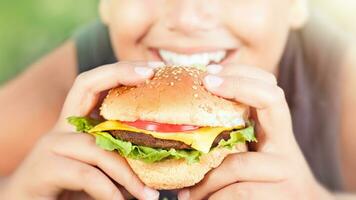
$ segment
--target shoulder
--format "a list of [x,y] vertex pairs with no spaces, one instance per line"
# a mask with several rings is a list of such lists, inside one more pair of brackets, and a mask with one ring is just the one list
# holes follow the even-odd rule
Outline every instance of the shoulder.
[[66,88],[70,87],[77,73],[77,69],[76,48],[73,40],[69,40],[64,43],[34,63],[30,66],[19,76],[9,83],[11,85],[19,85],[28,83],[34,84],[38,83],[39,86],[43,85],[43,82],[54,84],[60,88]]
[[69,40],[60,46],[45,56],[37,62],[32,65],[29,69],[29,73],[41,77],[41,80],[46,80],[50,82],[57,83],[57,85],[67,89],[71,86],[73,81],[77,74],[77,67],[76,48],[73,40]]
[[[356,111],[356,40],[350,40],[350,45],[345,53],[345,56],[343,60],[342,65],[338,68],[341,72],[340,87],[342,103],[343,113],[342,111],[343,123],[344,125],[351,128],[350,130],[356,130],[356,124],[352,122],[354,120]],[[353,136],[356,140],[356,133],[349,136]]]
[[342,64],[342,72],[343,70],[342,76],[348,80],[353,81],[351,82],[356,83],[356,38],[351,36],[347,38],[349,38],[349,44],[346,51],[345,50],[345,55]]
[[356,189],[356,178],[352,175],[356,166],[356,160],[354,159],[354,155],[356,151],[356,136],[355,132],[356,128],[355,118],[356,108],[356,43],[355,39],[350,38],[350,42],[344,57],[342,64],[338,69],[341,70],[341,74],[340,85],[339,89],[341,92],[341,141],[342,145],[341,152],[343,163],[343,169],[345,177],[346,185],[347,189],[354,190]]
[[[304,54],[308,63],[310,79],[315,90],[312,90],[318,95],[317,99],[321,100],[323,97],[333,99],[333,103],[327,108],[329,112],[336,108],[335,113],[332,114],[339,123],[339,132],[334,133],[339,137],[342,173],[345,183],[346,189],[356,190],[356,178],[352,175],[356,166],[356,160],[353,158],[356,151],[356,136],[355,132],[356,128],[355,118],[356,108],[356,40],[353,35],[342,31],[339,27],[330,23],[326,19],[319,15],[314,18],[306,27],[301,34],[304,40],[303,41]],[[338,120],[336,117],[340,117]]]
[[[341,62],[340,66],[335,66],[340,72],[340,84],[339,89],[341,92],[341,100],[342,106],[347,112],[342,113],[349,118],[353,119],[356,112],[356,38],[352,35],[346,35],[345,38],[347,39],[348,43]],[[351,124],[356,128],[356,123]],[[356,139],[356,134],[355,137]]]
[[[31,66],[23,73],[0,88],[0,105],[12,105],[10,106],[3,106],[0,117],[0,125],[3,135],[6,133],[6,140],[0,140],[0,144],[1,148],[0,155],[1,160],[6,160],[6,162],[0,162],[0,175],[8,174],[16,168],[30,150],[37,140],[40,135],[44,134],[50,130],[57,119],[66,95],[76,76],[77,70],[74,41],[69,41],[64,44]],[[26,139],[18,146],[18,142],[24,135],[24,127],[26,127]],[[0,132],[0,139],[2,135]]]

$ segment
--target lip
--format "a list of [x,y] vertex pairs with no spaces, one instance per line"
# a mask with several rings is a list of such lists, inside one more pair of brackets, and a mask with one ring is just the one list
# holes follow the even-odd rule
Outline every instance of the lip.
[[[202,53],[218,51],[225,50],[223,51],[227,51],[226,57],[219,63],[215,63],[217,64],[221,64],[222,65],[230,62],[230,60],[239,52],[239,48],[231,49],[213,48],[200,47],[194,48],[188,48],[190,49],[185,48],[185,49],[174,48],[176,50],[170,50],[169,48],[155,48],[151,47],[153,48],[149,48],[149,50],[153,57],[158,60],[164,62],[163,58],[160,55],[158,51],[160,50],[158,49],[162,49],[174,52],[180,54],[185,54],[190,55],[188,54]],[[176,51],[178,49],[180,50]]]

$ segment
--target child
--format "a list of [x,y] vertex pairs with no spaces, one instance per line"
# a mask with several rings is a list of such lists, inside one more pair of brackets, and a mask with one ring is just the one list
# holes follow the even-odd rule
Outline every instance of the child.
[[[356,177],[352,175],[356,162],[352,155],[356,151],[353,116],[356,111],[355,98],[356,72],[355,47],[352,40],[327,24],[319,17],[308,11],[305,0],[276,0],[264,1],[212,0],[208,1],[176,0],[169,1],[157,0],[100,0],[100,10],[101,21],[77,33],[75,37],[34,65],[25,73],[0,90],[0,103],[7,106],[2,111],[1,128],[1,159],[5,161],[0,164],[1,174],[14,174],[3,182],[4,193],[10,197],[15,194],[24,195],[19,197],[26,198],[29,190],[35,197],[54,198],[65,190],[83,190],[95,198],[123,198],[124,188],[136,198],[148,199],[157,198],[157,192],[141,184],[118,156],[97,149],[90,137],[73,135],[62,123],[64,117],[74,113],[84,116],[91,112],[99,93],[118,84],[136,84],[152,76],[152,63],[122,62],[127,61],[158,61],[178,65],[207,65],[208,76],[204,80],[206,88],[217,95],[245,103],[256,109],[259,142],[256,148],[256,152],[231,156],[199,185],[179,193],[181,199],[225,199],[231,197],[244,199],[245,194],[254,199],[309,199],[323,199],[332,198],[332,191],[356,190]],[[121,193],[112,183],[105,174],[120,184]],[[83,172],[86,178],[77,183],[78,172]],[[45,135],[28,156],[30,150],[41,135]],[[71,89],[77,73],[90,70],[77,78]],[[58,118],[66,95],[70,91],[61,114]],[[109,169],[116,165],[121,174]],[[119,64],[99,67],[119,60]],[[99,156],[91,157],[85,151]],[[63,175],[62,168],[69,172]],[[39,164],[35,164],[37,160],[44,160]],[[102,185],[94,181],[95,176]],[[49,156],[47,152],[56,152]],[[26,155],[26,161],[20,162]],[[40,179],[41,175],[49,179]],[[51,170],[45,170],[49,165]]]

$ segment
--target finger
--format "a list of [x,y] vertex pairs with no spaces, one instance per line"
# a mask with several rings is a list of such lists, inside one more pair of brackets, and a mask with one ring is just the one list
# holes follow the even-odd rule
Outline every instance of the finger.
[[88,194],[95,199],[124,199],[121,193],[110,179],[103,173],[99,170],[89,165],[73,160],[66,158],[62,157],[47,166],[46,171],[50,176],[43,177],[48,180],[45,182],[52,184],[55,188],[60,190],[64,189],[78,191],[84,190]]
[[127,62],[123,63],[118,63],[96,68],[87,72],[80,74],[76,79],[69,93],[68,94],[63,107],[61,115],[61,119],[65,119],[70,116],[85,116],[89,114],[96,104],[98,100],[100,92],[110,89],[119,85],[135,85],[143,82],[148,79],[152,77],[154,73],[154,69],[150,63],[142,64],[144,63],[130,63]]
[[98,167],[102,170],[114,180],[125,188],[134,196],[139,199],[158,199],[159,192],[150,188],[144,186],[144,185],[138,178],[131,169],[124,158],[121,157],[116,151],[111,152],[98,148],[96,145],[93,137],[89,135],[83,134],[67,134],[59,136],[57,140],[57,145],[53,146],[53,151],[58,154],[64,156],[84,162],[85,162]]
[[234,99],[240,102],[244,103],[261,110],[269,109],[269,108],[277,106],[283,108],[288,108],[286,104],[285,97],[282,89],[275,85],[266,83],[266,82],[253,78],[243,77],[225,76],[221,76],[209,75],[204,78],[204,84],[207,89],[212,92],[222,97],[230,99]]
[[[82,191],[72,191],[66,190],[62,192],[61,193],[57,198],[59,200],[67,200],[71,199],[76,200],[95,200],[88,194]],[[117,188],[118,188],[122,195],[125,200],[127,200],[134,199],[134,198],[126,189],[121,186],[114,183]]]
[[114,183],[116,186],[120,191],[126,200],[127,199],[135,199],[135,197],[127,191],[124,187],[117,183],[117,182],[111,179],[113,181],[114,181]]
[[[248,152],[242,153],[233,154],[227,157],[219,167],[209,172],[201,182],[195,186],[191,187],[189,191],[192,200],[201,199],[214,192],[217,191],[226,186],[238,182],[252,181],[255,182],[276,182],[285,180],[289,175],[289,169],[286,164],[283,160],[276,156],[254,152]],[[230,172],[228,176],[226,176],[226,172]]]
[[[217,200],[224,199],[229,200],[238,199],[261,200],[261,199],[268,200],[280,200],[291,199],[291,196],[288,196],[285,189],[284,190],[280,184],[260,183],[256,183],[245,182],[241,183],[238,183],[230,185],[222,189],[211,195],[208,199],[211,200]],[[301,197],[292,196],[297,199],[304,199]]]
[[284,94],[283,90],[277,86],[256,79],[243,77],[239,77],[223,76],[225,77],[208,75],[204,79],[205,87],[214,94],[246,104],[256,109],[258,120],[262,129],[266,135],[265,138],[265,149],[269,151],[279,152],[279,149],[289,149],[294,148],[296,144],[294,138],[289,110]]
[[249,78],[258,79],[267,83],[275,85],[277,84],[277,80],[274,74],[271,73],[261,69],[262,68],[243,65],[238,65],[230,63],[230,64],[223,65],[219,65],[215,64],[207,66],[207,71],[209,74],[221,76],[234,76],[245,77]]

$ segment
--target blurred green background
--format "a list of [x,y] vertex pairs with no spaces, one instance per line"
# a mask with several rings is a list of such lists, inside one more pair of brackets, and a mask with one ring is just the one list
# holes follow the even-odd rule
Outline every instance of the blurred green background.
[[[48,0],[27,0],[23,1],[17,0],[0,0],[0,84],[9,79],[46,53],[50,51],[64,41],[69,38],[78,27],[97,18],[97,5],[99,0],[62,0],[58,1]],[[356,17],[356,0],[310,0],[312,5],[322,10],[331,20],[335,22],[342,28],[350,32],[356,33],[356,23],[353,21]]]
[[41,56],[57,46],[71,36],[78,26],[82,24],[88,23],[97,17],[97,8],[98,0],[61,0],[57,1],[49,0],[0,0],[0,84],[16,74]]

